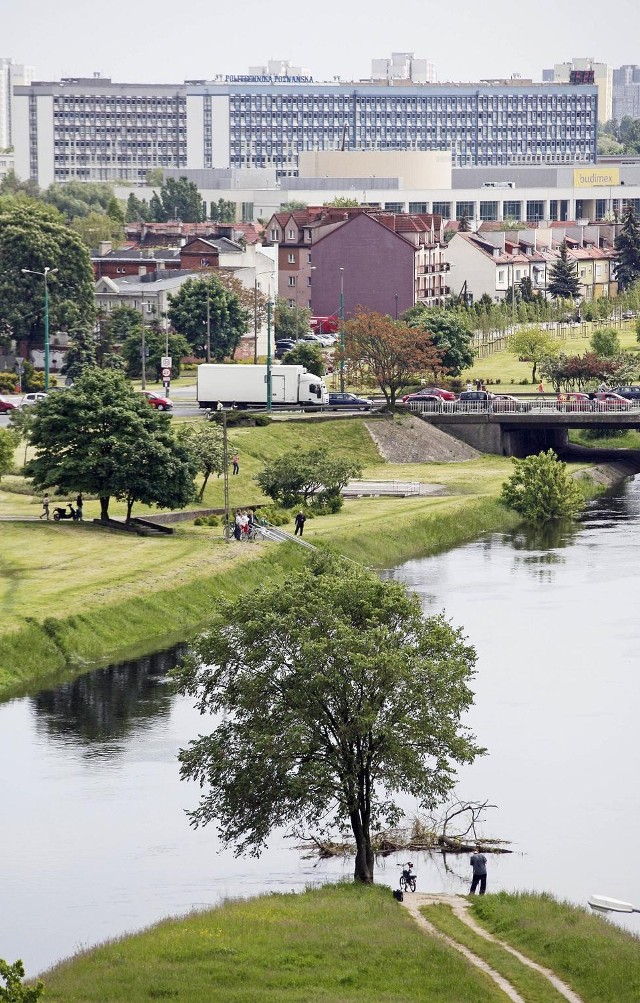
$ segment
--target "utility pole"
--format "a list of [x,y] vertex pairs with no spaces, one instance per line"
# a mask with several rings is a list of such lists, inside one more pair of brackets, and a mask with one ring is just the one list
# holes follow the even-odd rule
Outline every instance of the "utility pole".
[[258,365],[258,285],[258,279],[256,275],[254,282],[254,365]]
[[272,408],[272,387],[271,364],[271,300],[267,300],[267,356],[266,367],[267,365],[266,381],[267,399],[266,404],[267,412],[271,414]]
[[144,297],[141,297],[141,389],[146,390],[146,351],[145,328],[144,305]]
[[211,363],[211,342],[210,319],[210,290],[209,281],[207,278],[206,283],[207,298],[206,303],[206,320],[207,330],[206,353],[206,362]]
[[340,392],[344,393],[345,380],[344,377],[344,359],[345,343],[344,320],[344,267],[340,267],[340,319],[341,323],[340,336],[340,363],[339,367],[340,387]]
[[228,450],[227,421],[227,415],[225,410],[222,410],[223,438],[223,472],[224,494],[224,521],[225,529],[224,533],[226,542],[230,543],[231,534],[230,529],[229,490]]

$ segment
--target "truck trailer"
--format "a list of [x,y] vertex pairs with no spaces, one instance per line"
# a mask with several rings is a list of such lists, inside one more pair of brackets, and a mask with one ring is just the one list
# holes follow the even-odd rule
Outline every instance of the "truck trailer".
[[[267,403],[267,365],[221,364],[200,364],[197,373],[197,400],[200,408],[235,407],[242,408],[265,407]],[[271,370],[271,403],[274,408],[298,405],[309,408],[319,408],[329,401],[324,381],[299,365],[272,365]]]

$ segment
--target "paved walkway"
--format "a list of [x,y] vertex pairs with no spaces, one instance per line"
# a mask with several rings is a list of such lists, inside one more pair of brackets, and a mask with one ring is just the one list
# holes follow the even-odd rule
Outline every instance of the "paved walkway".
[[552,971],[531,960],[516,949],[491,934],[478,924],[470,911],[470,902],[461,896],[415,893],[405,893],[403,903],[418,925],[427,932],[443,941],[467,958],[470,963],[487,974],[513,1003],[529,1003],[526,999],[501,975],[480,957],[448,935],[441,932],[426,919],[420,911],[421,907],[437,904],[449,905],[456,917],[463,922],[477,935],[488,941],[495,943],[514,956],[519,962],[535,971],[547,979],[556,991],[570,1003],[583,1003],[581,997],[571,989]]

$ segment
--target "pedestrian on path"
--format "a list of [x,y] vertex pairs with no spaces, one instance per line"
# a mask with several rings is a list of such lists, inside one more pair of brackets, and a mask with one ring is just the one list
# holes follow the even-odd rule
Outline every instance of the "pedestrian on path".
[[78,493],[76,500],[76,506],[77,512],[76,517],[77,521],[83,521],[83,498],[82,493]]
[[298,535],[303,536],[304,526],[307,518],[304,512],[300,510],[297,514],[295,518],[295,528],[294,535]]
[[487,863],[486,856],[482,853],[478,845],[475,853],[471,855],[470,864],[473,869],[473,875],[470,890],[470,894],[475,894],[478,883],[480,884],[480,890],[479,894],[483,895],[486,891],[487,875]]
[[538,393],[542,394],[546,391],[544,391],[544,386],[542,380],[540,380],[537,390],[538,390]]
[[48,493],[44,496],[42,504],[43,511],[39,519],[45,518],[48,522],[50,518],[49,513],[49,505],[50,503]]
[[234,452],[232,459],[232,474],[235,475],[239,474],[239,456],[237,452]]

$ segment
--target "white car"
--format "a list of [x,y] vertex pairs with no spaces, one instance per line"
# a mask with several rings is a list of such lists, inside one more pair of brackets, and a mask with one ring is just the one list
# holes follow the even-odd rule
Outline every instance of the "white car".
[[24,395],[21,402],[21,406],[30,405],[35,405],[48,398],[48,394],[44,392],[31,392]]

